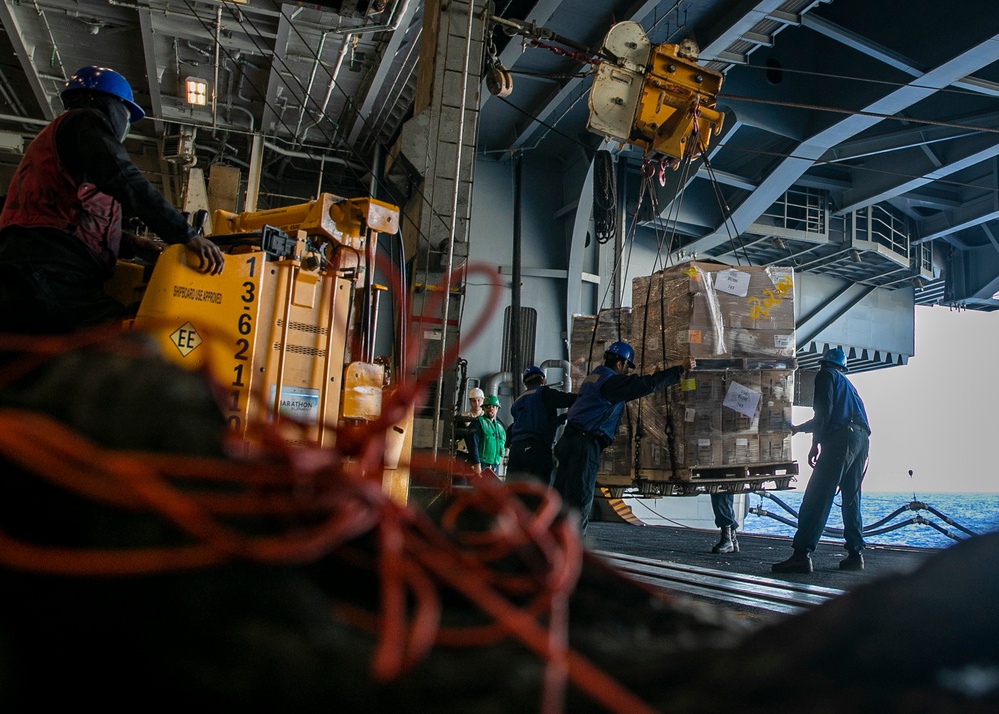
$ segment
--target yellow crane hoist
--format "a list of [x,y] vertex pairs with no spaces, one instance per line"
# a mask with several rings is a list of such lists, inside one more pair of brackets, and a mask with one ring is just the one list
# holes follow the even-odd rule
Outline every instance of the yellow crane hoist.
[[[618,22],[610,28],[599,50],[594,52],[584,45],[529,22],[492,16],[492,21],[507,34],[524,36],[527,45],[545,49],[595,67],[593,83],[589,96],[588,129],[598,135],[642,148],[648,158],[658,157],[675,168],[683,157],[697,158],[722,129],[723,115],[715,107],[723,75],[697,65],[699,49],[694,40],[686,39],[677,44],[666,43],[653,45],[640,24],[632,21]],[[487,44],[487,87],[492,94],[505,98],[513,91],[513,77],[500,63],[491,37]]]
[[660,154],[673,159],[694,158],[704,152],[713,135],[720,133],[724,115],[715,109],[716,97],[721,87],[722,75],[697,65],[699,47],[690,39],[677,44],[652,45],[640,23],[628,21],[614,24],[603,41],[601,56],[617,58],[599,62],[590,92],[588,129],[609,138],[640,147],[648,154]]

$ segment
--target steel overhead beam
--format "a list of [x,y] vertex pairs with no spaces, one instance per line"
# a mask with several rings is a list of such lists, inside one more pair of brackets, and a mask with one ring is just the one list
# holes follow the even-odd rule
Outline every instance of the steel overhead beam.
[[[832,148],[821,160],[825,163],[835,163],[850,161],[909,148],[959,139],[981,133],[973,129],[920,125],[898,131],[890,132],[843,143]],[[953,121],[965,124],[974,124],[986,127],[999,120],[999,115],[993,112]]]
[[920,224],[920,239],[913,241],[914,245],[941,238],[951,233],[955,233],[999,219],[999,207],[993,194],[989,193],[979,199],[963,203],[961,207],[954,211],[937,215],[927,219]]
[[[281,118],[276,111],[277,102],[280,93],[287,89],[285,81],[281,77],[281,68],[285,65],[277,58],[283,58],[287,54],[291,29],[291,22],[283,10],[278,25],[270,68],[266,93],[259,130],[261,134],[274,134]],[[308,101],[307,97],[302,101]]]
[[993,82],[970,76],[956,82],[954,86],[967,90],[994,97],[999,97],[999,83]]
[[757,183],[736,174],[715,169],[708,170],[705,166],[701,165],[695,174],[699,178],[713,180],[720,184],[726,185],[748,191],[755,190]]
[[814,15],[808,15],[802,18],[802,25],[824,36],[911,76],[918,77],[924,74],[923,68],[917,67],[912,60],[884,46],[828,20]]
[[982,224],[981,228],[990,242],[999,254],[999,241],[992,230],[989,228],[987,224]]
[[[925,70],[908,58],[837,24],[823,18],[809,14],[802,18],[802,25],[863,54],[914,77],[921,77]],[[999,84],[971,76],[967,76],[954,80],[953,85],[960,88],[989,96],[999,96]]]
[[411,2],[406,5],[404,14],[400,17],[397,27],[393,32],[382,53],[378,66],[358,107],[349,136],[348,142],[353,146],[356,142],[362,130],[370,129],[368,120],[372,118],[380,90],[388,78],[396,58],[406,38],[413,19],[420,4]]
[[[893,169],[891,164],[885,163],[884,173],[864,174],[874,178],[864,182],[855,182],[855,188],[848,190],[844,195],[838,213],[846,213],[890,199],[946,177],[964,169],[995,157],[999,155],[999,134],[987,134],[968,139],[960,147],[961,153],[942,165],[936,165],[940,162],[929,159],[932,166],[920,177],[908,179],[889,172]],[[903,170],[909,173],[915,161],[910,161]]]
[[[848,116],[798,145],[790,153],[731,214],[729,223],[733,223],[741,233],[781,196],[831,148],[882,121],[881,115],[894,115],[948,86],[958,79],[994,62],[999,54],[999,35],[994,35],[909,83],[893,90],[880,99],[862,108],[860,113]],[[708,235],[686,248],[703,254],[729,240],[727,231],[724,224]]]
[[[163,111],[158,63],[156,56],[156,36],[152,21],[151,15],[148,9],[138,9],[145,65],[145,69],[150,99],[150,113],[153,120],[156,135],[162,136],[164,132]],[[179,76],[178,82],[183,81]]]
[[963,203],[960,199],[956,190],[950,192],[936,191],[935,186],[929,185],[921,189],[917,189],[896,197],[896,204],[912,207],[921,207],[937,209],[955,209],[960,207]]
[[[709,61],[714,59],[721,53],[728,50],[733,43],[744,35],[751,32],[759,23],[776,18],[781,6],[785,5],[785,0],[762,0],[753,7],[743,10],[737,10],[723,19],[716,30],[709,30],[706,34],[710,39],[706,45],[701,48],[700,55],[702,61]],[[802,18],[796,15],[796,21],[800,23]]]
[[32,56],[34,51],[34,46],[28,42],[21,24],[14,14],[13,6],[4,1],[0,5],[0,21],[5,29],[23,70],[24,74],[41,109],[44,118],[49,121],[55,118],[59,112],[53,108],[50,95],[45,89],[40,76],[34,64]]
[[805,175],[795,182],[796,186],[815,189],[829,192],[844,191],[852,186],[849,181],[826,176],[809,175]]

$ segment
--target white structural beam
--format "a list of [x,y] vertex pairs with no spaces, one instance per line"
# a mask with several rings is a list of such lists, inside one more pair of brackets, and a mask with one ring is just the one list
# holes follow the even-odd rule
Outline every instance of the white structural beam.
[[882,121],[882,117],[896,114],[912,106],[944,88],[999,59],[999,33],[915,79],[910,83],[894,89],[879,99],[807,139],[792,150],[744,201],[735,209],[725,223],[706,236],[685,247],[688,252],[704,253],[728,241],[733,231],[741,233],[781,196],[832,147],[837,145]]
[[23,70],[25,77],[28,82],[40,108],[44,119],[52,121],[61,111],[53,106],[53,95],[46,91],[43,81],[35,65],[33,58],[35,47],[29,40],[18,14],[31,12],[27,5],[13,5],[3,0],[0,4],[0,21],[5,29]]
[[143,48],[146,75],[150,100],[149,112],[154,120],[155,131],[158,136],[162,136],[164,132],[163,109],[160,88],[160,72],[156,56],[156,36],[150,11],[146,9],[138,9]]

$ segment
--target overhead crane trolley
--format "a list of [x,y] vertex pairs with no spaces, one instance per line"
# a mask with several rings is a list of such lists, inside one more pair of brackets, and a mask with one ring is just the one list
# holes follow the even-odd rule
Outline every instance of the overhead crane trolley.
[[603,41],[602,56],[615,57],[615,61],[606,60],[599,63],[590,93],[588,130],[643,149],[648,156],[661,155],[675,167],[685,155],[695,159],[707,148],[712,137],[720,132],[724,117],[715,107],[723,75],[697,65],[699,49],[693,40],[684,40],[678,44],[652,45],[640,23],[628,21],[613,25]]

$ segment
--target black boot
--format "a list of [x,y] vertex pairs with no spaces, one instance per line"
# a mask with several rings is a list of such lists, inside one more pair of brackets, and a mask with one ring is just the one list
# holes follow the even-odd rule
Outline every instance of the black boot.
[[863,555],[859,552],[850,551],[847,557],[839,562],[839,569],[844,570],[859,571],[864,569],[864,560]]
[[792,556],[786,560],[772,565],[771,570],[776,573],[794,573],[809,574],[813,572],[813,565],[808,552],[801,550],[795,550]]
[[735,552],[739,552],[739,545],[736,536],[736,528],[724,525],[721,529],[721,540],[712,549],[712,553],[721,554]]

